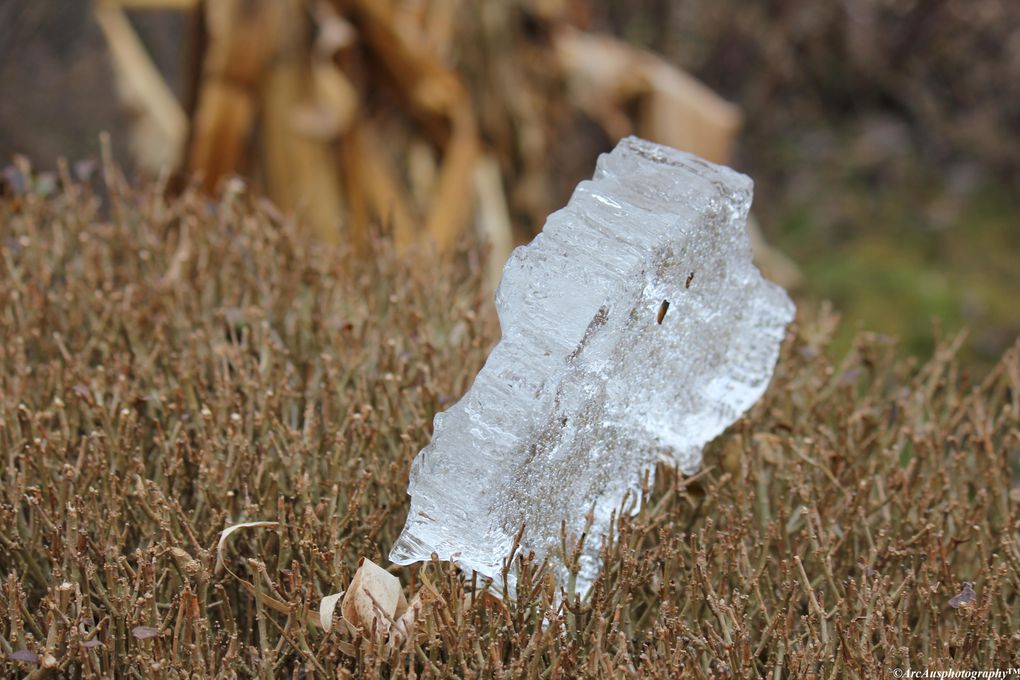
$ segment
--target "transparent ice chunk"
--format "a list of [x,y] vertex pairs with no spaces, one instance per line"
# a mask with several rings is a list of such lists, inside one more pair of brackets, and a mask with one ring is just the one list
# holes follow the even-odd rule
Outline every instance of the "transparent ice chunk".
[[663,460],[690,474],[700,465],[702,446],[722,432],[763,394],[773,371],[787,323],[793,319],[794,306],[782,288],[764,280],[752,262],[746,220],[752,196],[752,181],[744,175],[673,149],[630,137],[599,159],[593,180],[580,182],[566,207],[550,215],[542,232],[528,245],[517,248],[506,264],[496,300],[503,335],[465,396],[448,410],[435,416],[433,440],[413,460],[409,482],[410,508],[405,527],[389,555],[399,565],[430,559],[432,554],[497,581],[521,525],[525,527],[520,548],[545,559],[563,584],[568,576],[561,554],[561,524],[576,537],[584,531],[587,513],[594,511],[575,585],[584,594],[598,575],[601,539],[629,490],[635,498],[644,476]]

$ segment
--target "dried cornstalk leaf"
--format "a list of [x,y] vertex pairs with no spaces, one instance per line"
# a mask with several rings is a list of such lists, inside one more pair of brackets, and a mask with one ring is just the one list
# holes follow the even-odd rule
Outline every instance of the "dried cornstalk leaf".
[[359,29],[361,35],[412,104],[412,112],[421,118],[436,143],[442,143],[445,133],[437,122],[448,121],[459,102],[467,103],[467,95],[457,75],[439,62],[417,31],[399,30],[408,24],[408,18],[400,10],[387,3],[381,3],[374,0],[354,0],[348,8]]
[[472,202],[464,198],[471,195],[473,169],[477,152],[477,136],[467,100],[460,100],[458,108],[451,115],[453,129],[450,141],[445,147],[443,162],[440,170],[436,196],[426,222],[426,230],[442,252],[450,252],[469,219],[473,209]]
[[332,138],[350,125],[357,102],[353,88],[346,89],[342,74],[331,64],[322,63],[318,66],[326,75],[317,82],[310,66],[313,61],[307,38],[308,20],[302,4],[289,0],[277,8],[279,25],[274,36],[279,45],[278,57],[267,70],[261,89],[261,115],[262,168],[265,174],[267,193],[283,210],[296,213],[318,238],[329,243],[337,243],[340,238],[340,226],[345,210],[341,181],[338,174]]
[[207,75],[231,81],[237,86],[245,88],[256,84],[279,47],[284,33],[287,16],[302,7],[297,0],[220,0],[204,3],[207,30],[210,41],[204,64]]
[[490,154],[480,159],[474,170],[474,188],[478,206],[477,225],[482,242],[488,247],[488,261],[486,267],[486,283],[493,291],[497,287],[502,273],[503,267],[513,248],[514,243],[512,221],[503,187],[502,178],[497,160]]
[[135,117],[131,137],[132,151],[142,167],[154,173],[166,167],[175,167],[180,160],[188,128],[187,116],[171,90],[162,77],[121,9],[108,3],[97,3],[94,12],[97,22],[102,30],[109,48],[119,94]]
[[[613,136],[630,133],[630,127],[636,126],[638,134],[653,141],[690,152],[717,163],[728,163],[742,116],[734,105],[724,100],[691,76],[651,53],[634,47],[608,36],[595,35],[565,28],[556,33],[555,40],[556,56],[568,82],[568,93],[575,106],[591,115]],[[638,103],[637,121],[630,121],[624,112]]]
[[320,0],[315,4],[314,11],[315,22],[318,30],[314,47],[317,54],[331,59],[335,53],[354,45],[357,40],[357,31],[347,20],[340,15],[334,7],[324,0]]
[[788,289],[796,288],[801,284],[803,277],[801,270],[793,260],[780,250],[768,244],[756,219],[751,215],[748,220],[748,230],[755,261],[762,270],[766,277]]
[[114,5],[124,9],[139,10],[192,10],[198,6],[200,0],[107,0],[106,4]]
[[254,103],[250,94],[229,83],[216,80],[207,80],[202,86],[198,107],[192,120],[193,132],[188,161],[189,171],[200,176],[207,191],[213,191],[221,178],[238,171],[255,113]]
[[472,195],[472,175],[479,142],[470,100],[460,78],[440,62],[418,31],[399,30],[401,26],[413,25],[413,18],[390,5],[369,0],[356,0],[350,6],[351,15],[356,21],[364,39],[411,103],[411,113],[416,116],[433,143],[444,152],[435,197],[426,220],[426,231],[442,252],[449,252],[471,218],[472,206],[465,198]]
[[321,60],[316,60],[311,69],[311,101],[295,104],[292,111],[291,122],[296,132],[312,139],[323,141],[331,141],[348,129],[353,121],[358,105],[358,95],[353,86],[335,64]]
[[341,187],[331,143],[327,138],[308,134],[309,128],[301,129],[299,125],[310,123],[309,119],[302,119],[303,109],[296,102],[309,101],[309,84],[307,66],[299,62],[282,61],[273,66],[267,74],[262,99],[262,130],[263,162],[268,194],[283,210],[296,212],[319,239],[336,244],[340,237],[340,225],[344,210]]
[[211,192],[223,176],[239,172],[256,114],[255,97],[270,61],[277,54],[289,17],[300,11],[293,0],[219,0],[204,4],[209,45],[203,59],[203,73],[192,123],[193,128],[188,159],[188,171],[202,175],[205,189]]
[[343,151],[344,175],[350,188],[349,193],[353,199],[355,194],[366,202],[367,213],[359,216],[364,222],[352,218],[351,225],[357,243],[366,242],[368,238],[369,222],[373,219],[392,227],[394,241],[401,250],[412,245],[416,240],[415,223],[409,204],[409,200],[394,171],[379,150],[382,146],[382,141],[372,125],[366,121],[357,124],[345,137]]

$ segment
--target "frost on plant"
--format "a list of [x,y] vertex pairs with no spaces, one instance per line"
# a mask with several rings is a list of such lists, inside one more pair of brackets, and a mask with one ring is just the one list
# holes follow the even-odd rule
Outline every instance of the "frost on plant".
[[503,335],[465,396],[447,411],[435,416],[433,440],[415,457],[409,477],[411,504],[406,524],[389,557],[401,565],[437,556],[497,581],[521,525],[526,526],[520,548],[547,559],[562,584],[568,575],[561,554],[561,524],[576,537],[585,529],[587,513],[595,510],[575,584],[585,593],[598,574],[600,541],[628,491],[639,492],[643,475],[663,460],[690,474],[700,465],[702,446],[723,431],[762,395],[773,371],[786,324],[794,317],[794,306],[781,288],[764,280],[752,262],[746,223],[753,186],[750,178],[685,153],[629,137],[599,160],[593,180],[580,182],[566,207],[552,214],[535,241],[516,250],[506,264],[496,299]]

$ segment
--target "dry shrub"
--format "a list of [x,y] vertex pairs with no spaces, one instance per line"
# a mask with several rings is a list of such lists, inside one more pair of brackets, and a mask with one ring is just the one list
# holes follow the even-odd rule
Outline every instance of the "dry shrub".
[[[1020,350],[1016,347],[978,384],[953,362],[960,338],[941,339],[930,362],[900,359],[890,339],[862,333],[851,352],[834,363],[825,352],[836,322],[827,310],[804,315],[787,340],[772,386],[759,404],[708,450],[704,471],[689,480],[663,468],[604,546],[605,569],[586,602],[557,590],[534,560],[522,557],[517,602],[477,596],[484,585],[440,563],[397,570],[409,592],[431,590],[413,640],[393,650],[338,625],[325,635],[317,623],[319,600],[347,585],[360,556],[382,563],[404,520],[408,463],[428,438],[431,416],[464,391],[499,333],[492,305],[479,286],[479,252],[465,246],[452,263],[398,258],[380,244],[369,259],[309,243],[293,225],[235,184],[215,203],[190,193],[167,203],[157,188],[94,190],[65,178],[49,197],[26,191],[0,199],[0,494],[0,646],[8,673],[41,672],[70,676],[461,677],[757,676],[884,677],[895,667],[973,669],[1016,666],[1020,649],[1020,569],[1013,474],[1020,457]],[[279,522],[279,528],[250,528],[233,535],[217,570],[217,536],[227,525],[251,521]]]

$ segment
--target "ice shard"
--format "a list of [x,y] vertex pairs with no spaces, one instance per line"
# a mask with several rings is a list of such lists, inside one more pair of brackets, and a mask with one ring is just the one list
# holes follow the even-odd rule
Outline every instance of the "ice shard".
[[566,207],[550,215],[542,232],[528,245],[516,249],[505,266],[496,301],[503,334],[464,398],[435,418],[433,439],[413,460],[409,482],[410,508],[405,527],[389,554],[392,562],[407,564],[437,556],[497,581],[520,527],[525,526],[520,548],[545,558],[562,584],[568,575],[561,553],[561,524],[578,537],[591,510],[594,516],[576,579],[576,589],[585,593],[598,574],[600,541],[628,491],[638,492],[643,476],[663,460],[690,474],[700,466],[702,448],[758,400],[769,382],[794,306],[782,288],[764,280],[752,261],[746,219],[753,194],[750,178],[683,152],[631,137],[599,159],[593,180],[580,182]]

